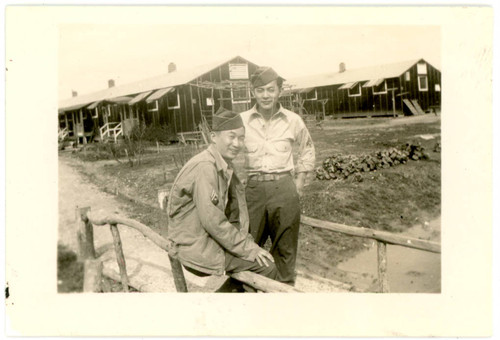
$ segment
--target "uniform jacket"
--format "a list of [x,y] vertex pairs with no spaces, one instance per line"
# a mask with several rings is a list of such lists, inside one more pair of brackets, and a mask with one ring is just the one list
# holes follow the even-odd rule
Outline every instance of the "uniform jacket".
[[179,259],[184,265],[208,274],[223,274],[225,266],[225,255],[226,251],[237,257],[250,261],[254,261],[259,248],[248,232],[248,215],[243,186],[239,180],[217,150],[214,145],[210,145],[207,149],[195,156],[187,162],[176,177],[170,193],[167,210],[169,216],[168,237],[173,243]]

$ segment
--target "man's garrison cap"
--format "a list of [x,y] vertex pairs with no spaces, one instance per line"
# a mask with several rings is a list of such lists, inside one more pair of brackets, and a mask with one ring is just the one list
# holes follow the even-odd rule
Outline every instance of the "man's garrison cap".
[[226,109],[221,106],[213,117],[212,124],[212,131],[219,131],[232,130],[237,129],[244,126],[240,114]]
[[263,86],[273,81],[278,79],[285,80],[285,79],[281,77],[270,67],[265,66],[261,66],[251,75],[250,80],[253,87],[258,87]]

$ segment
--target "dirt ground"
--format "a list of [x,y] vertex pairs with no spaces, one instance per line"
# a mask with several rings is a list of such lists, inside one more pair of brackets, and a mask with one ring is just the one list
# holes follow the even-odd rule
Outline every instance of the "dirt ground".
[[[310,175],[302,203],[302,213],[308,216],[344,224],[402,233],[440,216],[441,154],[432,150],[440,140],[440,117],[431,115],[416,117],[402,117],[395,119],[373,118],[369,119],[327,120],[322,129],[309,127],[316,149],[317,166],[321,165],[325,158],[337,153],[348,154],[358,154],[396,147],[409,142],[422,144],[429,153],[431,159],[424,161],[411,161],[406,164],[362,174],[362,181],[319,181]],[[60,195],[71,197],[70,201],[83,205],[99,201],[113,209],[121,209],[124,215],[138,220],[160,233],[167,232],[161,226],[166,225],[165,216],[157,207],[157,189],[172,182],[179,167],[173,160],[179,153],[179,147],[162,147],[159,152],[145,155],[141,165],[130,167],[125,160],[120,164],[114,160],[91,162],[82,162],[70,152],[61,152],[60,157],[70,174],[62,182],[66,188],[60,187]],[[338,265],[366,250],[367,240],[303,226],[300,232],[297,271],[325,278],[352,283],[364,275],[339,269]],[[74,183],[75,168],[83,176],[78,183],[93,183],[88,192],[81,194]],[[74,206],[60,207],[63,216],[60,225],[64,225],[74,218]],[[113,202],[111,197],[96,188],[123,193]],[[70,234],[60,230],[62,244],[70,244]],[[424,239],[435,239],[437,231],[433,227],[433,233],[418,235]],[[240,154],[234,165],[241,168],[243,160]],[[192,154],[198,150],[187,150]]]
[[123,205],[118,202],[114,196],[103,192],[93,184],[85,181],[81,174],[67,163],[63,157],[59,157],[59,175],[58,192],[59,200],[58,204],[59,212],[58,237],[58,292],[66,292],[81,291],[83,286],[82,264],[77,261],[76,256],[78,244],[76,237],[76,207],[99,207],[104,210],[111,212],[117,212],[122,215],[126,216]]

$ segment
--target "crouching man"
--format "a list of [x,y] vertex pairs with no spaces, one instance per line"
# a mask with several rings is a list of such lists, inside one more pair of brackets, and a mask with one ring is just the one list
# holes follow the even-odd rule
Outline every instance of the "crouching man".
[[[179,172],[171,189],[167,210],[169,216],[168,237],[173,243],[179,260],[187,270],[199,276],[228,274],[247,270],[275,279],[277,272],[273,258],[270,253],[258,246],[248,232],[249,221],[244,188],[233,170],[232,161],[243,146],[245,131],[241,118],[238,114],[221,108],[213,118],[213,126],[211,136],[212,142],[209,147],[189,160]],[[235,282],[227,282],[220,291],[228,290]]]

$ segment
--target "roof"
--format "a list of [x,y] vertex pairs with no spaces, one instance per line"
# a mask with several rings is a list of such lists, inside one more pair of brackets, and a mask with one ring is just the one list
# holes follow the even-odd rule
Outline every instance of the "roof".
[[324,73],[313,75],[298,77],[288,80],[287,83],[293,86],[294,89],[299,89],[351,83],[362,81],[385,79],[389,78],[398,77],[422,59],[413,60],[389,64],[380,65],[349,70],[340,73],[338,72]]
[[138,94],[144,92],[181,85],[185,84],[209,72],[218,67],[235,59],[239,58],[251,63],[244,58],[237,56],[222,61],[218,61],[184,70],[179,70],[151,78],[119,86],[112,87],[85,95],[74,97],[59,102],[59,110],[69,110],[83,104],[89,104],[94,102],[117,97]]
[[165,95],[173,90],[173,88],[172,87],[168,87],[163,89],[158,90],[151,95],[146,101],[148,103],[149,103],[155,100],[159,99]]

